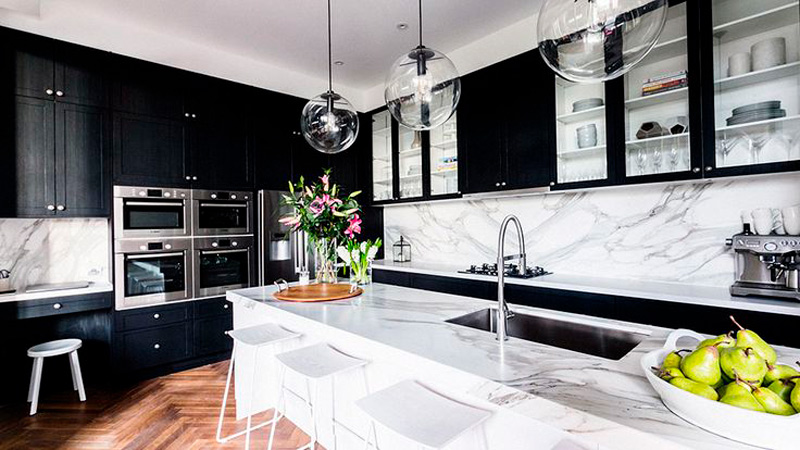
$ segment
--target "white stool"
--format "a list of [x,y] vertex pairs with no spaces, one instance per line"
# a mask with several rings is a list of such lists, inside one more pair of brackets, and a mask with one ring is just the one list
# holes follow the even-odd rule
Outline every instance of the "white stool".
[[31,404],[30,415],[35,415],[37,411],[39,391],[40,390],[43,364],[44,358],[58,355],[69,354],[73,385],[73,389],[78,391],[80,401],[85,401],[86,397],[79,362],[77,351],[82,345],[81,339],[61,339],[40,344],[32,347],[27,351],[27,355],[33,359],[33,365],[31,378],[29,387],[28,400]]
[[[244,434],[246,438],[245,448],[250,449],[250,435],[251,431],[270,424],[272,420],[252,426],[252,406],[255,389],[255,378],[258,362],[259,348],[300,337],[300,334],[290,331],[276,324],[269,323],[260,325],[237,329],[225,333],[233,339],[233,347],[221,409],[217,428],[216,439],[219,443],[225,443]],[[223,422],[237,351],[241,345],[254,348],[254,358],[251,376],[251,391],[247,411],[247,425],[246,429],[224,437],[221,436]]]
[[[343,353],[324,343],[321,343],[277,355],[276,358],[283,364],[284,370],[281,371],[279,379],[279,390],[273,417],[273,424],[269,439],[268,450],[272,449],[275,429],[278,423],[283,416],[279,409],[282,399],[285,407],[284,385],[285,369],[289,369],[305,378],[306,390],[306,403],[310,411],[312,426],[312,430],[309,443],[297,450],[307,449],[314,450],[317,439],[317,433],[315,409],[318,396],[319,382],[325,379],[331,379],[331,411],[334,449],[337,445],[336,433],[335,398],[335,385],[334,380],[336,375],[366,365],[367,361],[352,357]],[[368,392],[365,370],[362,372],[365,388]],[[311,380],[314,380],[314,395],[312,398]]]
[[370,427],[367,433],[365,449],[369,449],[372,436],[375,436],[375,448],[378,449],[375,422],[418,444],[422,448],[441,449],[470,430],[474,430],[479,434],[477,442],[481,442],[481,447],[488,449],[488,445],[484,430],[479,425],[493,414],[489,411],[479,409],[447,398],[413,381],[404,381],[360,399],[356,403],[370,418]]

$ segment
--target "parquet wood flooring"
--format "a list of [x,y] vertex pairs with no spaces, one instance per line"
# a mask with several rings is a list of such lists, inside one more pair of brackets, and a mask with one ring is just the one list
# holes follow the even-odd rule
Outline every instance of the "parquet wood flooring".
[[[226,361],[142,382],[131,387],[113,391],[88,389],[86,403],[79,402],[75,392],[42,395],[36,416],[28,416],[28,403],[0,407],[0,449],[66,449],[94,450],[119,449],[130,450],[147,449],[184,450],[244,448],[244,436],[223,445],[218,444],[215,439],[217,421],[229,363]],[[284,418],[277,429],[274,449],[294,449],[308,442],[308,436]],[[244,427],[244,420],[235,423],[235,402],[231,394],[226,412],[226,425],[223,429],[224,436]],[[253,431],[251,445],[253,449],[266,449],[269,427]],[[271,417],[271,411],[254,417],[253,422],[258,423]]]

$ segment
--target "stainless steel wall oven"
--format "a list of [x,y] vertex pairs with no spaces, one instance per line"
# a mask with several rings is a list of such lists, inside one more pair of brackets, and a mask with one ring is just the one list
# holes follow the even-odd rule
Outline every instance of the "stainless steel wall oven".
[[249,287],[254,284],[255,262],[255,239],[251,237],[216,237],[212,238],[194,238],[194,291],[196,297],[204,297],[224,294],[228,290]]
[[193,234],[199,236],[234,235],[250,234],[253,232],[252,225],[253,220],[252,203],[252,193],[243,192],[192,190]]
[[183,238],[169,239],[139,240],[116,240],[115,245],[115,293],[117,309],[128,308],[188,299],[193,297],[191,249],[192,240]]

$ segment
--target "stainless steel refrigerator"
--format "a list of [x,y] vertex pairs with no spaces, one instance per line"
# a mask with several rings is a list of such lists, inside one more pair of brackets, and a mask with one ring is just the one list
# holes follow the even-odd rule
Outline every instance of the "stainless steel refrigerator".
[[279,219],[291,212],[291,208],[281,204],[282,195],[288,195],[288,192],[263,190],[258,192],[256,215],[258,226],[258,259],[259,285],[269,285],[279,278],[295,282],[298,278],[298,273],[303,270],[313,271],[313,265],[308,253],[307,237],[302,233],[292,233],[290,228],[278,223]]

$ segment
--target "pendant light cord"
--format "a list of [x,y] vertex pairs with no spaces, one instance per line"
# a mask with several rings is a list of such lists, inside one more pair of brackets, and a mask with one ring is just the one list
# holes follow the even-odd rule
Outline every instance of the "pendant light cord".
[[329,92],[333,92],[332,85],[332,49],[331,26],[331,0],[327,0],[327,13],[328,35],[328,50],[329,82]]
[[422,47],[423,45],[423,17],[422,4],[422,0],[419,0],[419,12],[418,10],[419,18],[419,46]]

